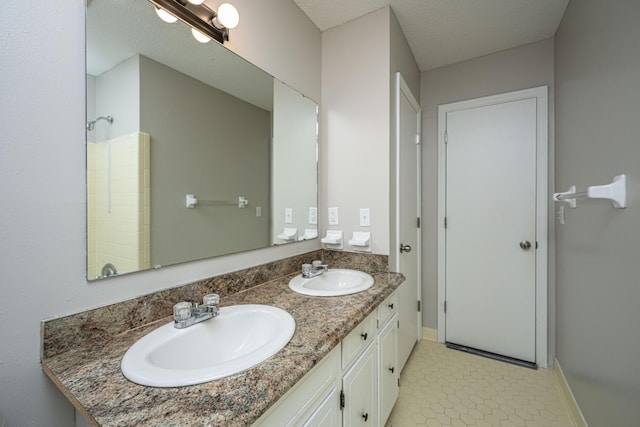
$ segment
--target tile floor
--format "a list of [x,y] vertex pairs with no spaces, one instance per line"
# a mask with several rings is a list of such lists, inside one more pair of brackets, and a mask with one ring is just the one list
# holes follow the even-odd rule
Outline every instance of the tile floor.
[[526,427],[575,427],[564,400],[554,371],[545,369],[533,370],[447,348],[444,344],[424,340],[417,344],[402,373],[399,398],[385,427],[441,426]]

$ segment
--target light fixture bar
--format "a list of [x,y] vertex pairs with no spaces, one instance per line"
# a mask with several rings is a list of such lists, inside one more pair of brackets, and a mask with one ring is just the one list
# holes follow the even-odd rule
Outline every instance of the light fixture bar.
[[200,5],[194,5],[187,1],[173,0],[148,0],[153,4],[163,9],[172,14],[182,21],[209,37],[216,40],[221,43],[229,39],[228,32],[226,28],[219,29],[212,24],[212,21],[215,16],[215,12],[206,7],[204,3]]

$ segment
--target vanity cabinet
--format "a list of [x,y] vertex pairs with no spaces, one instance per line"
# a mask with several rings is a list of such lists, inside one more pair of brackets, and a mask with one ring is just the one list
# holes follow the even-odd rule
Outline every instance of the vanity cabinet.
[[328,355],[257,420],[254,426],[266,427],[271,426],[309,426],[338,427],[369,426],[376,427],[384,425],[397,399],[399,370],[397,366],[398,362],[398,293],[394,292],[345,337]]

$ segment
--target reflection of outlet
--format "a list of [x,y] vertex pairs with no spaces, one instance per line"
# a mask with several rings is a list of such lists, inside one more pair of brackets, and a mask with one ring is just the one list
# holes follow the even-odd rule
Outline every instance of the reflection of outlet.
[[285,218],[284,220],[286,224],[290,224],[293,223],[293,213],[292,208],[285,208]]
[[329,221],[329,225],[339,225],[338,211],[338,207],[331,207],[329,208],[328,209]]
[[317,223],[317,207],[309,207],[309,214],[308,223],[312,225],[316,225]]

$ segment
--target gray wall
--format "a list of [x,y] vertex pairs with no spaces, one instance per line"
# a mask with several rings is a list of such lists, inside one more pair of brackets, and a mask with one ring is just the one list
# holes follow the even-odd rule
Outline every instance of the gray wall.
[[[421,73],[420,100],[423,115],[422,124],[423,135],[422,168],[422,203],[423,227],[422,234],[423,250],[422,254],[423,272],[422,283],[423,313],[423,326],[437,329],[437,229],[438,147],[437,131],[438,127],[438,105],[539,86],[549,85],[549,148],[553,153],[553,42],[551,38],[542,41],[471,60]],[[553,299],[551,298],[549,309],[550,317],[549,351],[553,354]],[[553,248],[549,249],[549,271],[553,273]],[[549,295],[553,295],[553,274],[549,281]],[[553,159],[551,155],[549,170],[553,170]],[[550,175],[550,185],[554,181]]]
[[[0,115],[2,122],[0,137],[0,281],[0,387],[0,408],[8,427],[29,426],[68,427],[73,425],[74,411],[69,402],[42,372],[39,364],[40,320],[110,303],[315,249],[320,246],[314,241],[254,251],[138,273],[90,284],[86,282],[85,110],[84,5],[81,1],[37,2],[39,16],[47,17],[33,26],[34,10],[19,0],[5,0],[0,18]],[[233,0],[241,15],[241,24],[233,30],[229,47],[268,72],[314,99],[320,99],[321,34],[291,0],[272,0],[265,2]]]
[[568,212],[565,225],[557,224],[557,357],[589,426],[637,426],[640,421],[640,355],[640,268],[638,242],[640,235],[640,47],[640,2],[633,0],[606,2],[599,0],[582,0],[570,2],[555,38],[556,88],[556,188],[561,191],[574,184],[582,191],[586,186],[609,183],[615,175],[626,173],[628,182],[628,209],[615,210],[610,202],[601,200],[579,200],[577,209]]
[[[140,130],[151,135],[151,265],[165,265],[269,246],[271,113],[210,86],[145,57],[140,56]],[[192,209],[185,208],[185,194],[194,194],[203,202]],[[235,202],[235,206],[206,205],[205,199]],[[241,195],[246,197],[250,204],[245,208],[239,209],[236,202]],[[255,206],[262,206],[264,214],[258,218],[255,213]]]

